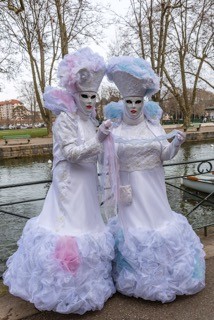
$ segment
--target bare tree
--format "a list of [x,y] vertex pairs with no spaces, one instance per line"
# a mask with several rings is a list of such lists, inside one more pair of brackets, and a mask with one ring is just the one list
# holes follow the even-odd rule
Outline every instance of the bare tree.
[[165,79],[164,84],[173,95],[175,97],[184,116],[184,126],[185,128],[189,126],[190,121],[193,108],[194,108],[199,81],[206,81],[208,85],[210,82],[202,77],[203,68],[207,63],[206,72],[209,72],[208,67],[213,59],[213,41],[214,31],[211,16],[211,10],[214,6],[212,2],[208,0],[204,0],[196,3],[196,2],[185,0],[175,15],[171,15],[171,19],[174,32],[169,35],[171,47],[173,46],[175,52],[171,54],[165,65],[164,70]]
[[[160,77],[161,85],[165,87],[164,94],[167,94],[167,90],[174,96],[184,116],[184,127],[189,126],[191,111],[195,102],[195,96],[199,81],[204,81],[207,85],[211,85],[208,79],[203,76],[205,68],[205,65],[213,70],[212,62],[213,56],[213,26],[212,13],[213,3],[209,0],[205,0],[197,2],[190,0],[153,0],[149,1],[137,0],[130,0],[130,8],[127,17],[121,17],[121,25],[123,26],[121,36],[126,49],[130,54],[138,56],[150,61],[152,67]],[[162,103],[164,97],[160,92],[155,95],[154,99]],[[192,86],[192,94],[190,97],[187,93]]]
[[120,94],[114,85],[103,85],[101,89],[101,95],[104,100],[105,98],[106,103],[109,103],[110,101],[114,101],[116,102],[120,100],[121,99],[121,95]]
[[25,10],[17,15],[7,10],[2,10],[1,22],[5,27],[9,38],[19,50],[23,57],[27,57],[27,60],[30,65],[35,95],[43,120],[47,124],[48,132],[51,132],[51,125],[52,120],[50,111],[44,108],[43,105],[42,93],[43,93],[47,82],[51,84],[54,62],[59,56],[59,47],[57,43],[58,40],[56,36],[56,26],[51,21],[51,10],[49,1],[42,1],[40,0],[36,1],[30,0],[25,3]]
[[[17,51],[11,44],[11,43],[5,40],[4,37],[0,36],[0,49],[1,47],[0,54],[0,71],[1,77],[0,81],[4,87],[4,80],[6,79],[10,79],[15,78],[19,70],[20,60],[18,57],[15,61],[12,61],[14,56],[15,56]],[[2,29],[0,25],[0,33],[2,36]]]
[[[127,55],[134,55],[150,61],[152,67],[160,77],[160,85],[162,88],[162,84],[166,59],[169,29],[170,25],[170,19],[172,12],[181,6],[181,0],[155,1],[151,0],[147,1],[139,0],[130,0],[130,7],[128,13],[125,17],[120,17],[119,23],[121,32],[119,37],[121,36],[122,40],[118,41],[116,46],[118,52]],[[155,100],[161,103],[164,97],[159,91],[153,98]],[[114,54],[112,45],[110,49],[111,54]],[[118,47],[119,43],[120,50]]]
[[24,11],[24,1],[22,0],[14,1],[16,0],[0,0],[0,3],[3,3],[5,7],[9,8],[7,9],[12,11],[17,14],[18,14],[23,11]]
[[31,115],[31,119],[33,128],[36,120],[36,116],[37,108],[38,107],[34,90],[34,85],[32,81],[24,81],[26,80],[22,81],[18,88],[17,88],[20,93],[20,97],[19,98],[25,105],[27,109],[30,109]]
[[14,121],[15,126],[17,123],[17,122],[21,124],[23,124],[23,121],[27,119],[26,108],[25,109],[24,105],[20,104],[13,108],[12,114],[12,118]]
[[69,47],[78,47],[83,44],[88,42],[91,39],[98,43],[101,39],[102,35],[102,29],[105,24],[102,14],[103,8],[98,4],[92,5],[90,1],[84,0],[79,1],[79,0],[72,1],[66,0],[52,0],[53,5],[56,10],[56,14],[58,21],[59,31],[59,35],[61,47],[61,53],[63,58],[69,51]]
[[[19,71],[20,62],[21,60],[19,56],[17,58],[17,50],[16,46],[14,46],[13,42],[6,36],[4,35],[7,35],[7,31],[4,24],[0,23],[0,72],[1,76],[0,79],[1,89],[2,87],[3,89],[5,80],[7,80],[14,79],[17,74]],[[8,1],[0,1],[0,16],[2,12],[2,8],[8,8]],[[12,58],[16,57],[16,59]]]
[[[2,13],[0,21],[4,26],[6,30],[5,36],[9,37],[12,42],[16,45],[23,57],[27,57],[30,66],[36,99],[43,119],[47,126],[48,132],[51,133],[52,121],[52,116],[50,111],[44,108],[43,103],[42,95],[47,84],[51,85],[54,78],[55,64],[59,57],[65,55],[68,51],[69,47],[77,47],[89,39],[94,39],[98,32],[102,19],[97,6],[93,12],[93,8],[87,0],[76,0],[72,1],[64,0],[59,1],[55,0],[29,0],[24,3],[24,11],[17,14],[7,8],[2,8]],[[97,22],[97,29],[93,28]]]
[[104,106],[110,102],[113,101],[117,102],[118,101],[122,98],[116,87],[113,85],[102,85],[101,90],[101,95],[102,97],[99,102],[97,108],[97,117],[99,121],[103,120],[104,119],[103,110]]

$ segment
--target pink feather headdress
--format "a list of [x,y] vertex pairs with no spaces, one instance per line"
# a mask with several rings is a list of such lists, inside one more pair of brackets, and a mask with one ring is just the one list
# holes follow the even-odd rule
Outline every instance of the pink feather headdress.
[[50,110],[57,115],[62,111],[75,112],[76,110],[76,105],[74,99],[74,94],[77,92],[86,91],[90,91],[97,92],[100,84],[105,74],[106,68],[104,60],[99,54],[95,53],[89,48],[86,47],[77,51],[74,53],[66,55],[59,64],[57,73],[59,80],[59,85],[61,88],[48,87],[46,88],[43,96],[45,105],[46,108]]

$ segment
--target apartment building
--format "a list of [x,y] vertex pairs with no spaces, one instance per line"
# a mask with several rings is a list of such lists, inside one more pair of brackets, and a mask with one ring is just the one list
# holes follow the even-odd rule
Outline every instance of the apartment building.
[[26,120],[32,118],[32,115],[30,111],[18,100],[12,99],[13,100],[0,101],[0,123],[9,125],[10,123],[14,124],[19,123],[21,123]]
[[23,104],[20,101],[13,99],[12,100],[0,101],[0,120],[5,120],[12,119],[13,117],[13,109],[18,106]]

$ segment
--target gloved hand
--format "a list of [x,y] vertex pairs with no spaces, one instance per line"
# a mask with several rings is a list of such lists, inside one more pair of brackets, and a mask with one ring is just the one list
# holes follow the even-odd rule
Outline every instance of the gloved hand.
[[178,131],[174,139],[173,140],[174,145],[177,147],[178,147],[185,141],[186,137],[186,133],[179,131]]
[[110,132],[111,122],[109,119],[103,122],[102,123],[99,127],[98,129],[97,136],[98,140],[102,143],[109,134]]

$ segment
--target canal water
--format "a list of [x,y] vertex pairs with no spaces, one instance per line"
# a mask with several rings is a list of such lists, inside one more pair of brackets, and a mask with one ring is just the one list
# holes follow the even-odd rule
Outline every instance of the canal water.
[[[52,178],[51,167],[47,157],[42,158],[26,159],[8,159],[0,163],[0,185],[14,184],[33,181],[44,180],[48,180]],[[17,248],[16,242],[20,237],[26,221],[25,219],[5,214],[0,212],[0,276],[5,269],[5,264],[7,259]],[[0,204],[7,203],[36,198],[43,198],[46,196],[50,183],[0,190]],[[185,143],[176,157],[165,164],[170,164],[187,161],[214,158],[214,144],[209,142],[205,143]],[[195,197],[187,195],[178,189],[167,186],[167,192],[170,204],[173,210],[184,214],[188,214],[200,200]],[[189,221],[195,229],[214,222],[214,206],[206,203],[198,208],[198,209],[188,216]],[[39,214],[42,208],[44,200],[26,203],[24,204],[8,205],[0,208],[1,209],[28,217],[33,217]],[[191,174],[197,172],[198,163],[194,164],[165,167],[165,177],[178,176],[185,174]],[[167,181],[177,186],[181,186],[181,178]],[[210,200],[214,203],[214,197]],[[212,163],[214,169],[214,161]]]

